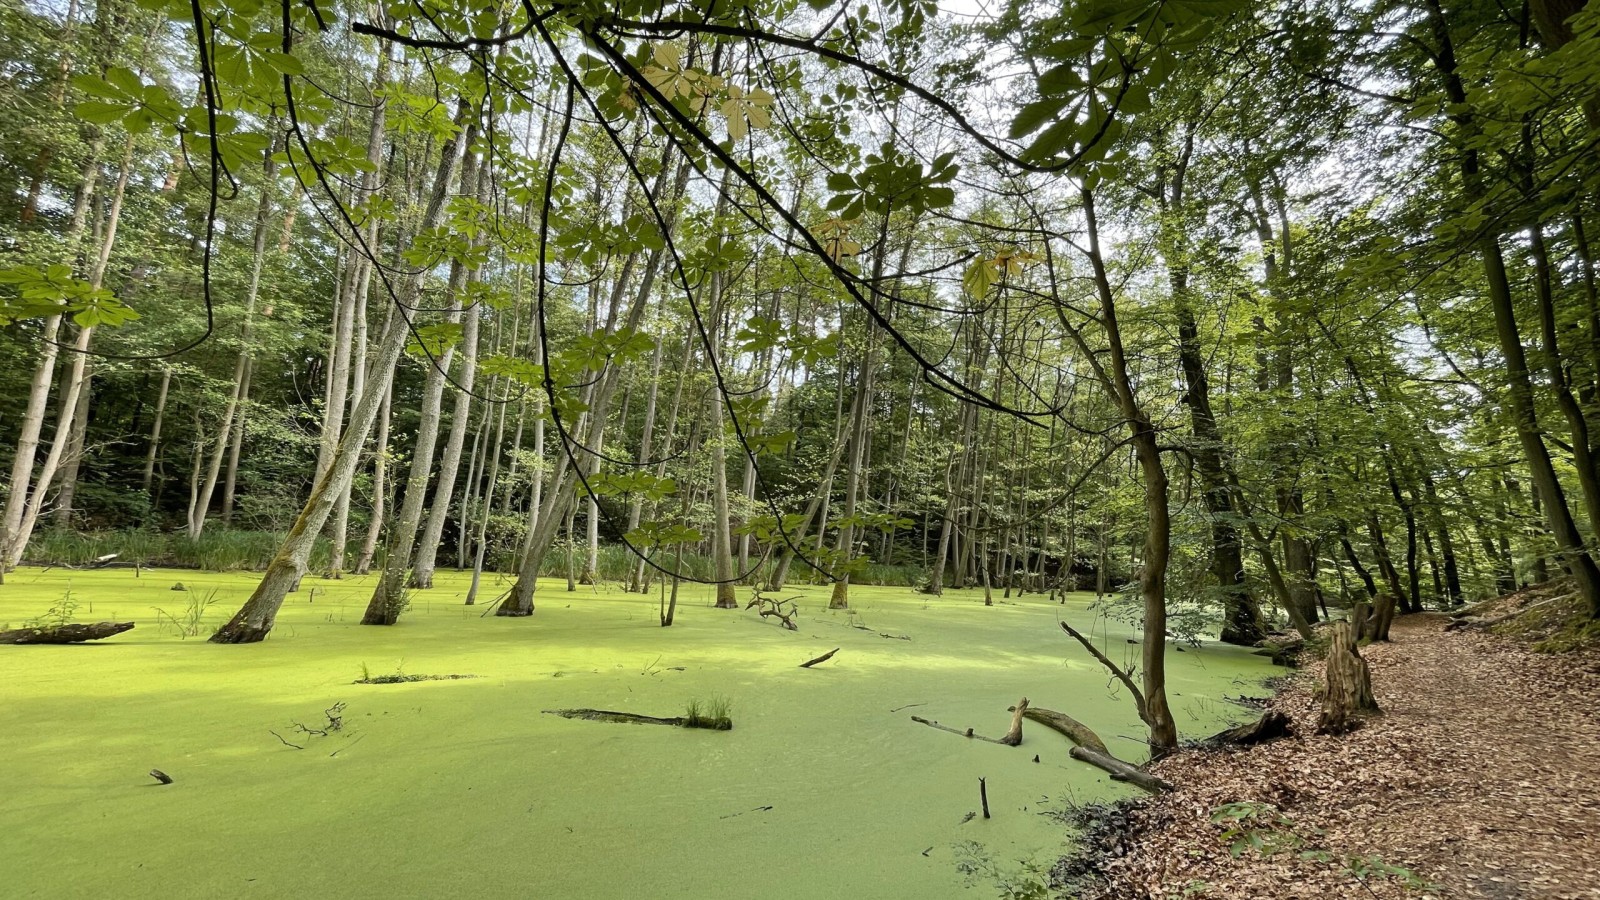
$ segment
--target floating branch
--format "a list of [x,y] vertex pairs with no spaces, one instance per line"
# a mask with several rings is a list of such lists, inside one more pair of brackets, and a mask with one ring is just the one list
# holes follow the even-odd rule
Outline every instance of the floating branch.
[[936,721],[914,715],[910,717],[912,721],[950,733],[969,738],[973,738],[991,743],[1002,744],[1003,740],[993,738],[978,734],[971,728],[963,730],[944,725]]
[[801,663],[799,667],[804,668],[810,668],[814,666],[827,661],[833,657],[842,648],[836,648],[822,655]]
[[1000,743],[1010,746],[1019,746],[1022,742],[1022,722],[1029,706],[1029,700],[1024,696],[1015,707],[1011,707],[1013,714],[1011,725],[1006,735],[1000,739]]
[[728,717],[673,717],[663,718],[623,712],[585,708],[548,709],[541,712],[567,718],[601,722],[656,725],[717,730],[731,730],[732,724]]
[[799,596],[780,599],[769,598],[762,595],[761,591],[757,590],[753,599],[746,605],[745,609],[757,608],[760,616],[764,618],[774,617],[780,620],[781,625],[790,631],[797,631],[798,627],[793,620],[798,611],[797,603]]

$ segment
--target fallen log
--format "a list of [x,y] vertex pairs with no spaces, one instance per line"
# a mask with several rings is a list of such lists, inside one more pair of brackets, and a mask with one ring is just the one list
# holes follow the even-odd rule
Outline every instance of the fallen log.
[[1472,627],[1488,628],[1513,619],[1538,608],[1572,598],[1574,594],[1566,594],[1552,597],[1500,615],[1489,617],[1466,617],[1456,618],[1447,624],[1445,630],[1452,631]]
[[1253,655],[1270,657],[1274,665],[1294,667],[1300,653],[1304,648],[1304,640],[1297,634],[1291,635],[1270,635],[1257,643]]
[[1109,756],[1109,750],[1097,734],[1089,727],[1072,717],[1063,713],[1039,707],[1028,707],[1023,714],[1026,718],[1043,725],[1064,735],[1076,745],[1086,747]]
[[1112,755],[1098,734],[1086,725],[1065,713],[1038,707],[1029,707],[1023,712],[1024,716],[1064,735],[1076,745],[1069,753],[1072,757],[1105,770],[1116,781],[1132,784],[1151,793],[1162,793],[1174,789],[1172,784]]
[[1078,746],[1071,749],[1070,754],[1073,758],[1089,763],[1108,772],[1112,780],[1131,784],[1153,794],[1165,793],[1175,789],[1171,783],[1131,764],[1109,755],[1083,746]]
[[1221,731],[1203,740],[1201,744],[1209,746],[1249,746],[1292,735],[1292,720],[1288,715],[1276,710],[1270,710],[1254,721]]
[[726,717],[676,717],[662,718],[623,712],[585,708],[548,709],[541,712],[567,718],[612,723],[664,725],[668,726],[702,728],[713,730],[731,730],[732,726],[731,720]]
[[799,667],[804,668],[809,668],[831,659],[841,648],[836,648],[822,655],[800,664]]
[[0,644],[69,644],[106,638],[131,630],[136,626],[134,622],[101,622],[90,624],[79,624],[75,623],[30,627],[0,631]]

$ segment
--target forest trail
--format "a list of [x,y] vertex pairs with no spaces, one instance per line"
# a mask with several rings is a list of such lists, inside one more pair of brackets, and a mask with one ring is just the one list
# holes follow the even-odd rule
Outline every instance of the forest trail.
[[[1365,648],[1382,714],[1346,737],[1314,736],[1316,667],[1309,669],[1272,703],[1294,717],[1298,737],[1232,753],[1183,753],[1153,768],[1180,786],[1178,792],[1133,813],[1129,856],[1106,864],[1112,897],[1393,898],[1422,896],[1506,900],[1600,899],[1600,715],[1591,700],[1600,689],[1600,659],[1592,653],[1542,655],[1510,640],[1474,631],[1445,632],[1446,616],[1428,613],[1396,620],[1391,642]],[[1272,804],[1285,819],[1262,830],[1296,835],[1297,847],[1264,858],[1251,850],[1235,861],[1210,811],[1240,800]],[[1301,859],[1302,850],[1328,850],[1344,863]],[[1407,871],[1378,872],[1378,862]]]

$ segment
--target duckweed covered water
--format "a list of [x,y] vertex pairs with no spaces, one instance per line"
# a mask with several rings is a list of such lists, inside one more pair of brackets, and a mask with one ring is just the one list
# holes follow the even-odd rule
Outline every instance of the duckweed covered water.
[[[707,587],[684,586],[677,625],[659,628],[656,597],[542,583],[532,619],[499,619],[462,604],[467,577],[440,572],[435,590],[412,592],[412,610],[393,628],[358,626],[372,580],[307,578],[265,644],[215,647],[203,639],[249,595],[254,576],[162,570],[21,570],[0,586],[0,623],[21,624],[72,591],[78,621],[137,620],[136,630],[94,646],[0,648],[0,894],[6,897],[647,898],[987,898],[1043,875],[1071,838],[1055,817],[1071,804],[1124,796],[1131,790],[1069,757],[1067,740],[1030,722],[1019,749],[963,739],[910,721],[913,714],[999,737],[1018,698],[1068,712],[1098,730],[1116,754],[1142,760],[1141,727],[1126,696],[1055,624],[1058,617],[1095,632],[1114,659],[1133,658],[1127,627],[1095,618],[1085,594],[1056,605],[1035,594],[986,608],[975,591],[928,598],[905,588],[852,587],[853,612],[828,612],[826,588],[802,588],[797,633],[747,611],[715,610]],[[1194,737],[1250,715],[1224,698],[1253,693],[1271,666],[1239,649],[1210,644],[1169,655],[1169,690],[1181,731]],[[732,732],[586,722],[540,714],[544,708],[591,707],[667,717],[720,696],[731,700]],[[216,591],[203,635],[184,639],[156,610],[174,613]],[[394,674],[479,677],[362,685],[355,679]],[[344,727],[323,737],[296,728],[323,729],[336,703]],[[978,778],[986,777],[992,820],[979,817]],[[811,670],[797,665],[837,646],[839,654]],[[160,787],[147,773],[156,767],[176,781]]]

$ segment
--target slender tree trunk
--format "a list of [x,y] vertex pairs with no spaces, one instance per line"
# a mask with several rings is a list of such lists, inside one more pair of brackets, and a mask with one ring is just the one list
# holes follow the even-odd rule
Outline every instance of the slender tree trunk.
[[[246,294],[240,347],[236,361],[231,393],[216,431],[213,451],[203,484],[188,514],[188,534],[191,541],[198,540],[203,530],[224,458],[232,443],[234,420],[246,398],[252,357],[252,322],[259,296],[268,232],[267,223],[272,207],[272,185],[276,169],[275,154],[278,148],[272,145],[264,155],[262,167],[262,188],[252,229],[252,259]],[[275,127],[275,119],[268,128]]]
[[[321,474],[306,504],[254,592],[241,609],[210,640],[217,643],[248,643],[263,640],[270,631],[287,592],[298,583],[317,537],[330,515],[338,496],[354,476],[366,439],[390,386],[409,333],[400,315],[391,315],[380,337],[373,365],[374,379],[352,413],[350,427],[343,432],[327,470]],[[420,234],[438,225],[463,141],[453,138],[444,142],[429,198],[417,230]],[[422,290],[423,272],[408,276],[401,284],[397,301],[408,308],[416,306]],[[457,126],[465,123],[468,105],[458,104]]]
[[172,369],[168,366],[163,366],[161,383],[154,413],[144,469],[141,484],[141,492],[149,496],[153,478],[155,463],[160,443],[165,410],[172,378]]
[[[17,526],[6,528],[5,554],[0,569],[14,568],[25,551],[44,506],[47,495],[71,438],[72,426],[79,402],[87,393],[88,352],[95,328],[91,326],[80,329],[73,346],[67,385],[59,408],[56,432],[49,452],[35,480],[31,495],[26,492],[27,481],[25,469],[23,480],[12,484],[12,501],[21,493],[25,497]],[[93,290],[99,290],[102,286],[118,231],[119,222],[133,161],[134,141],[131,133],[125,141],[118,177],[111,196],[97,252],[88,279]],[[44,390],[48,394],[49,382],[45,381]],[[40,383],[36,374],[35,387]]]
[[391,424],[391,412],[393,388],[392,383],[384,392],[383,402],[377,418],[378,429],[375,441],[372,486],[372,507],[366,535],[355,568],[355,575],[365,575],[369,573],[383,529],[386,506],[387,474],[389,454],[388,447]]

